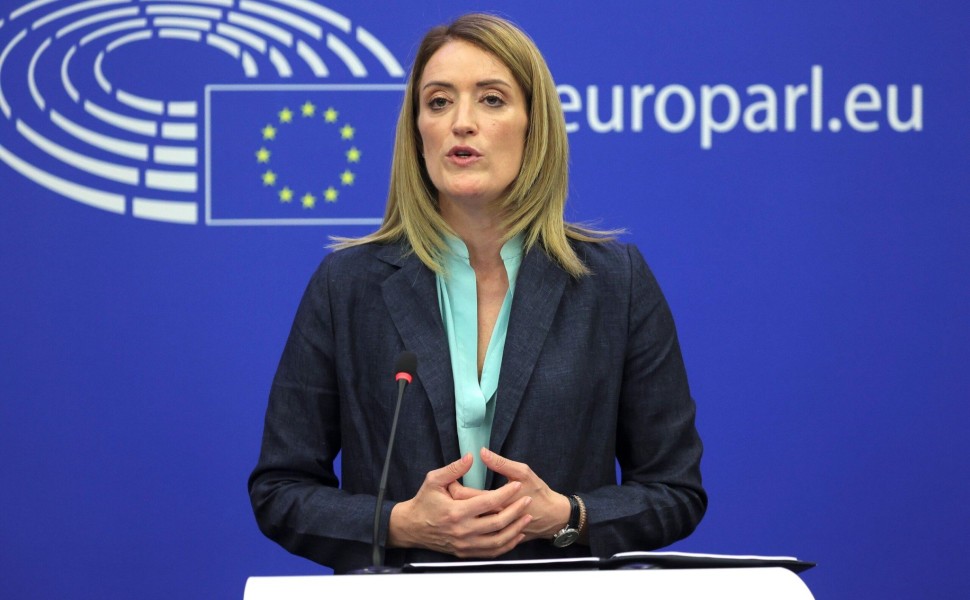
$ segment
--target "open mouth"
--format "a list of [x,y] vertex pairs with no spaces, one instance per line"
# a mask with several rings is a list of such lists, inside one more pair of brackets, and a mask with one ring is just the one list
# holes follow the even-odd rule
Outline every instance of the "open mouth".
[[480,155],[475,149],[468,147],[454,147],[449,151],[448,156],[464,159],[472,158],[480,156]]

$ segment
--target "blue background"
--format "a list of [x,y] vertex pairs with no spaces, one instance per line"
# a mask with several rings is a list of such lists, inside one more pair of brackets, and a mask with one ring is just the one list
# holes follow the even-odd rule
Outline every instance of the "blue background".
[[[739,126],[701,149],[698,119],[682,134],[659,129],[648,98],[643,131],[609,132],[593,133],[583,111],[566,115],[573,122],[570,218],[626,228],[653,268],[675,312],[705,445],[703,471],[711,508],[696,532],[674,548],[687,551],[794,555],[820,564],[803,576],[818,598],[957,598],[966,593],[964,540],[968,537],[967,430],[970,425],[970,112],[968,104],[970,9],[958,2],[478,2],[372,3],[325,1],[375,35],[406,68],[423,31],[466,11],[488,9],[512,18],[536,39],[558,82],[578,89],[599,86],[601,119],[608,119],[610,87],[634,85],[685,85],[698,100],[702,85],[729,84],[748,105],[747,85],[809,85],[812,65],[824,67],[825,129],[812,132],[807,96],[799,103],[795,130],[760,133]],[[361,235],[370,226],[206,226],[164,223],[101,211],[59,196],[0,163],[0,458],[0,571],[8,598],[239,598],[248,575],[321,574],[325,569],[290,555],[259,534],[244,485],[257,456],[268,387],[303,286],[326,251],[327,235]],[[137,47],[146,60],[105,59],[106,74],[145,94],[202,101],[207,83],[400,83],[369,60],[369,77],[356,79],[336,68],[322,81],[300,72],[286,82],[265,71],[249,82],[229,57],[195,43],[156,40]],[[875,133],[828,129],[850,88],[862,82],[882,90],[884,110],[864,116],[881,124]],[[923,86],[923,131],[893,132],[885,118],[885,89],[899,86],[903,120],[911,114],[911,86]],[[19,116],[32,117],[22,56],[11,56],[0,72],[1,87]],[[354,190],[365,217],[380,217],[385,183],[376,175]],[[43,158],[0,114],[0,145],[44,167]],[[390,143],[390,131],[359,140],[364,150]],[[9,18],[0,31],[3,47],[22,27]],[[40,66],[39,80],[56,83],[57,62]],[[23,2],[2,0],[3,18]],[[182,198],[203,203],[202,192]]]

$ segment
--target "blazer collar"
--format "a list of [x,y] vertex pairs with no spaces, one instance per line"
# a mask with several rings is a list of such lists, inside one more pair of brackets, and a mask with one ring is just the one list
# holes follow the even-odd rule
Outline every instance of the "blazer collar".
[[400,268],[384,280],[382,287],[383,298],[405,347],[418,357],[417,377],[421,383],[432,407],[444,459],[447,463],[459,458],[453,380],[449,350],[441,318],[435,276],[404,243],[383,246],[376,252],[379,259]]
[[[569,278],[568,274],[548,257],[541,248],[533,247],[523,258],[516,281],[497,393],[496,404],[490,442],[491,449],[502,454],[505,441],[517,414],[527,386],[551,326]],[[494,475],[490,470],[486,480],[486,488],[490,487]],[[506,456],[514,461],[521,457]]]

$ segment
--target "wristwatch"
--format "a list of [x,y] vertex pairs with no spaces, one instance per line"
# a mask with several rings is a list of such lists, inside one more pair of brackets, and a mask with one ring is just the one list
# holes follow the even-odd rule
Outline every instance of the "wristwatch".
[[559,531],[554,536],[552,540],[553,545],[558,548],[563,548],[572,544],[577,541],[580,536],[581,518],[581,500],[576,496],[568,496],[568,500],[570,504],[570,515],[567,524]]

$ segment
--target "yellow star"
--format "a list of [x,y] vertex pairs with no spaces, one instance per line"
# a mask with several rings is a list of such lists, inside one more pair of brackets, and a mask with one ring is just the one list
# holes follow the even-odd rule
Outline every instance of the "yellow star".
[[350,140],[354,138],[355,129],[349,124],[345,124],[340,130],[341,137],[345,140]]
[[276,128],[268,124],[262,130],[263,140],[274,140],[277,132]]
[[262,181],[264,186],[272,186],[276,184],[277,175],[271,170],[267,170],[262,176]]
[[293,192],[289,187],[284,187],[279,194],[280,201],[284,203],[288,203],[292,201],[293,196]]
[[332,123],[336,122],[339,114],[334,108],[330,107],[323,113],[324,118],[327,123]]
[[271,155],[271,152],[264,147],[261,147],[256,153],[258,163],[268,163]]
[[310,117],[314,116],[316,110],[316,106],[309,101],[307,101],[302,105],[301,109],[301,113],[303,117]]
[[312,194],[306,193],[301,199],[303,207],[307,209],[314,208],[316,202],[316,198]]
[[336,189],[331,186],[327,188],[324,192],[324,198],[326,202],[331,203],[336,202],[338,197],[339,193]]
[[353,185],[355,178],[355,174],[348,169],[343,172],[340,176],[342,185]]
[[279,121],[282,123],[291,123],[293,116],[293,112],[288,108],[284,108],[278,113],[279,117]]
[[347,160],[351,163],[355,163],[359,162],[361,156],[361,152],[355,147],[351,147],[346,153]]

